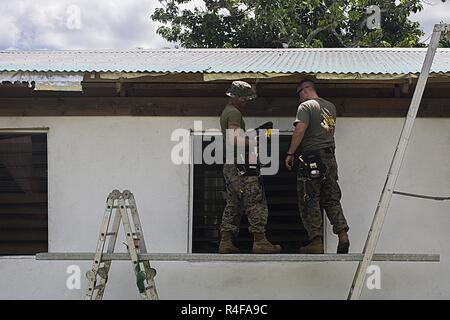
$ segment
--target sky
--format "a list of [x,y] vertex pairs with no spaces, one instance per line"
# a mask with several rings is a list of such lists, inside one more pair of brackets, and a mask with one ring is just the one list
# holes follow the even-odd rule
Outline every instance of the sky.
[[[151,20],[150,16],[156,7],[160,6],[158,0],[30,0],[0,0],[0,50],[63,49],[134,49],[138,48],[149,49],[174,48],[176,44],[167,42],[160,36],[156,34],[157,24]],[[426,0],[422,13],[411,15],[411,20],[420,22],[425,33],[422,41],[427,42],[434,24],[442,21],[450,23],[450,0],[443,2],[439,0]],[[190,6],[201,4],[203,0],[194,0]]]

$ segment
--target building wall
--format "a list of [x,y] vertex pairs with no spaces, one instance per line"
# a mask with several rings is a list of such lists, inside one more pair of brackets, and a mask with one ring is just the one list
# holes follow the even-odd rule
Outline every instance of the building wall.
[[[187,252],[188,227],[189,171],[187,165],[174,166],[170,160],[171,150],[175,143],[170,141],[171,132],[177,128],[193,128],[194,117],[0,117],[0,128],[48,127],[49,239],[49,252],[92,252],[95,248],[106,197],[112,189],[129,189],[135,194],[149,252]],[[316,298],[345,299],[357,264],[352,262],[305,263],[218,263],[153,262],[158,274],[156,280],[161,299],[305,299]],[[441,253],[441,263],[407,263],[391,262],[377,263],[381,268],[381,290],[364,290],[364,299],[385,299],[450,298],[450,273],[449,219],[450,203],[403,197],[394,195],[377,250],[381,253]],[[361,252],[368,231],[403,122],[401,118],[339,118],[336,135],[340,181],[343,193],[342,204],[350,226],[351,252]],[[0,299],[82,299],[86,283],[84,275],[91,265],[91,261],[35,261],[33,257],[0,257]],[[450,152],[450,118],[419,118],[416,123],[396,189],[408,192],[445,196],[450,194],[450,167],[447,162]],[[131,265],[127,262],[113,262],[105,299],[134,299],[138,297]],[[81,267],[82,273],[81,291],[66,289],[67,267],[75,264]],[[276,127],[287,130],[291,128],[292,118],[272,118]],[[327,229],[327,252],[334,252],[336,248],[336,237]],[[218,127],[218,118],[202,118],[205,129]],[[247,127],[255,126],[266,119],[247,119]],[[116,246],[123,252],[122,240]]]

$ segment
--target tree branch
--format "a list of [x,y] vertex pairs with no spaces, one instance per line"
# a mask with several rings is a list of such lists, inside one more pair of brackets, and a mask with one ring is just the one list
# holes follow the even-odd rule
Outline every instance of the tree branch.
[[325,30],[330,28],[331,26],[332,25],[328,25],[326,26],[322,26],[317,28],[310,33],[307,37],[304,44],[309,45],[311,41],[315,38],[316,35]]
[[332,32],[335,36],[339,42],[343,47],[347,47],[346,46],[340,35],[337,33],[335,29],[331,29]]

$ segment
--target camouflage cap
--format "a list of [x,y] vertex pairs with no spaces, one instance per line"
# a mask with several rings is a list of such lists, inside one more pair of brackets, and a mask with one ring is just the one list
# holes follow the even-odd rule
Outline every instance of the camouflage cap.
[[256,93],[253,89],[249,83],[242,81],[233,81],[231,86],[225,94],[231,97],[240,98],[244,100],[252,100],[256,98],[257,97]]

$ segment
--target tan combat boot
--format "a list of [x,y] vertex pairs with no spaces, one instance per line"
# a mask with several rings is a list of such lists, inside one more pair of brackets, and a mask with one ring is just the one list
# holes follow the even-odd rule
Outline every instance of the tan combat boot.
[[349,250],[350,243],[349,242],[348,234],[346,230],[342,230],[342,231],[338,233],[339,241],[337,249],[337,253],[340,254],[348,254]]
[[273,254],[281,252],[281,248],[282,249],[280,245],[274,245],[267,240],[265,233],[254,233],[253,253],[258,254]]
[[324,253],[324,249],[323,244],[322,237],[318,236],[311,241],[311,243],[304,247],[301,247],[300,249],[300,253],[303,254],[322,254]]
[[222,254],[228,254],[239,253],[239,249],[235,246],[234,245],[232,241],[233,237],[233,233],[228,231],[222,232],[221,239],[219,247],[219,253]]

